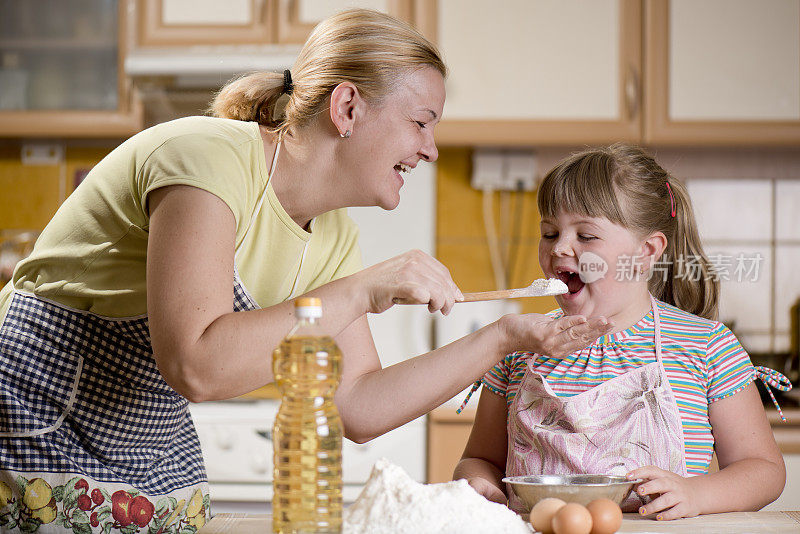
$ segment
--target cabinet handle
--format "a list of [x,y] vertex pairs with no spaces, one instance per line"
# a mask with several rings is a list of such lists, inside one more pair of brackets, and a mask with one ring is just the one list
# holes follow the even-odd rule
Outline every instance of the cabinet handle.
[[629,119],[633,119],[637,116],[639,108],[639,78],[636,69],[632,66],[630,66],[626,77],[625,90],[625,100]]
[[267,440],[272,440],[272,434],[270,430],[258,430],[257,429],[256,434]]

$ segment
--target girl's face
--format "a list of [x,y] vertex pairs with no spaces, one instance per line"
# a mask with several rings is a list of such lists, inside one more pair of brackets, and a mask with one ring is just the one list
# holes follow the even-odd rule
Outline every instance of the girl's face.
[[616,320],[618,325],[626,327],[636,322],[643,314],[642,309],[650,306],[649,301],[646,276],[639,275],[639,267],[643,265],[645,242],[631,231],[604,218],[598,218],[562,212],[553,218],[544,218],[541,222],[541,239],[539,245],[539,262],[546,276],[559,278],[568,285],[569,293],[555,297],[566,315],[604,316]]
[[434,161],[439,157],[434,141],[433,129],[441,118],[445,97],[444,79],[435,68],[425,67],[412,72],[402,78],[396,89],[377,106],[368,106],[362,120],[356,120],[352,136],[349,140],[354,150],[349,152],[358,158],[349,165],[355,174],[350,184],[357,205],[376,205],[388,210],[394,209],[400,201],[400,190],[404,183],[403,174],[417,165],[421,161]]

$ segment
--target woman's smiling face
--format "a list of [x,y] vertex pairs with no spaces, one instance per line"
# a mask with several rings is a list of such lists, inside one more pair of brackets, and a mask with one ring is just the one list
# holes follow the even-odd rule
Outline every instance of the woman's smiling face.
[[643,240],[628,229],[605,218],[591,217],[561,211],[554,217],[543,218],[541,222],[541,239],[539,245],[539,262],[546,276],[559,278],[568,285],[569,293],[555,297],[566,315],[604,316],[608,318],[623,318],[633,308],[640,309],[643,297],[649,307],[646,277],[637,277],[638,270],[636,261],[641,261]]
[[416,166],[420,160],[431,162],[438,158],[438,151],[435,145],[433,131],[442,114],[445,97],[444,79],[438,71],[430,67],[424,67],[411,72],[401,78],[394,91],[377,106],[368,106],[365,119],[356,123],[352,138],[348,140],[360,156],[353,167],[358,176],[353,185],[357,187],[355,194],[362,197],[360,204],[381,206],[385,209],[394,209],[400,201],[400,190],[404,182],[401,175]]

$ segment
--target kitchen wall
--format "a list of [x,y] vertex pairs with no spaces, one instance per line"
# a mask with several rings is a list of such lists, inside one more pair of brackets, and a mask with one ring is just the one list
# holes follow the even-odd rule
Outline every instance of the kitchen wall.
[[[791,148],[683,148],[656,148],[651,150],[665,167],[689,184],[707,253],[724,262],[730,279],[722,280],[721,319],[732,327],[750,352],[787,352],[792,344],[790,311],[800,298],[800,284],[794,274],[800,261],[800,221],[793,207],[800,204],[800,150]],[[29,143],[6,141],[0,147],[0,230],[42,229],[83,175],[115,146],[116,139],[103,142]],[[451,270],[452,277],[463,291],[482,291],[496,289],[490,258],[482,209],[482,192],[471,188],[472,149],[464,147],[443,147],[436,167],[435,222],[435,256]],[[539,219],[535,192],[493,193],[494,224],[500,235],[500,244],[513,263],[508,287],[521,287],[542,276],[538,263]],[[574,148],[569,147],[535,149],[539,177]],[[520,311],[543,313],[556,307],[555,298],[531,298],[519,300]],[[62,151],[51,162],[29,161],[30,147],[40,152],[50,148]],[[427,218],[427,199],[418,203],[407,193],[403,208],[411,212],[422,210]],[[738,281],[737,267],[759,270]],[[742,253],[747,259],[747,266],[735,260]]]
[[[487,291],[497,289],[491,263],[483,211],[483,193],[470,186],[472,167],[472,149],[447,147],[440,149],[440,156],[437,164],[436,251],[437,258],[448,267],[455,282],[463,292]],[[539,221],[535,192],[494,192],[492,200],[494,218],[492,222],[499,237],[500,244],[507,257],[508,287],[524,287],[543,275],[538,265],[537,252],[539,233]],[[522,312],[545,312],[555,307],[555,300],[551,298],[532,298],[520,300]]]
[[[19,229],[42,229],[85,173],[116,146],[116,140],[109,140],[104,142],[91,145],[78,143],[74,144],[51,143],[39,141],[27,143],[12,141],[7,141],[0,145],[0,230]],[[37,158],[48,157],[48,162]]]

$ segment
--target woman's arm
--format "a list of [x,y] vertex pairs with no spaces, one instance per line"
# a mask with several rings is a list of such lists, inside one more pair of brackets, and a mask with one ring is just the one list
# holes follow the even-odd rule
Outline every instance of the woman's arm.
[[581,317],[565,317],[555,321],[544,315],[535,314],[517,315],[511,314],[445,346],[382,369],[369,330],[366,317],[361,318],[336,337],[337,344],[347,357],[344,366],[343,378],[337,393],[337,401],[349,438],[357,442],[365,442],[418,417],[437,407],[480,378],[507,354],[521,348],[536,347],[556,355],[564,355],[590,344],[609,325],[601,319],[585,322]]
[[[149,197],[150,221],[147,260],[147,302],[151,341],[156,361],[165,380],[177,391],[192,401],[199,401],[229,398],[251,391],[273,380],[271,361],[271,353],[295,322],[293,304],[289,301],[270,307],[245,313],[233,313],[233,273],[235,238],[235,219],[228,206],[215,195],[191,186],[171,186],[154,190]],[[323,299],[324,323],[330,333],[338,333],[365,313],[367,306],[365,292],[357,286],[358,279],[347,277],[317,289],[309,294]]]
[[[294,323],[293,303],[289,301],[263,309],[239,313],[233,313],[233,265],[235,226],[233,214],[224,202],[212,194],[189,186],[170,186],[155,190],[149,196],[150,221],[147,268],[148,311],[152,346],[160,372],[174,389],[194,402],[222,399],[244,394],[272,381],[271,353]],[[306,295],[320,297],[323,303],[323,325],[336,339],[346,356],[342,384],[337,396],[349,435],[363,442],[429,411],[462,390],[508,353],[518,348],[529,348],[551,354],[566,354],[590,343],[612,326],[602,318],[588,321],[580,317],[568,317],[554,321],[542,315],[509,315],[471,335],[438,350],[382,370],[364,314],[371,312],[378,313],[391,306],[394,297],[410,298],[447,313],[459,294],[445,267],[428,255],[413,251],[314,289]]]
[[660,495],[644,507],[644,514],[662,512],[658,519],[673,519],[711,513],[758,510],[778,498],[783,490],[786,475],[784,462],[767,419],[755,384],[751,383],[744,389],[734,395],[712,403],[709,408],[709,415],[720,471],[711,474],[684,478],[651,466],[634,470],[628,475],[632,478],[645,478],[649,480],[639,486],[641,494]]
[[454,471],[453,479],[467,479],[474,489],[490,500],[506,504],[507,498],[502,481],[505,471],[508,444],[507,431],[507,403],[505,398],[483,388],[470,437],[461,458]]
[[[294,323],[293,303],[289,301],[267,308],[246,313],[233,313],[233,262],[235,243],[235,220],[228,206],[215,195],[191,186],[170,186],[154,190],[147,199],[150,216],[147,270],[148,312],[152,344],[159,369],[169,385],[194,402],[228,398],[251,391],[273,380],[270,354]],[[402,297],[429,304],[431,311],[449,312],[459,293],[444,267],[428,255],[414,251],[327,284],[306,294],[322,298],[324,326],[332,334],[338,334],[367,312],[379,312],[391,306],[393,297]],[[370,352],[377,363],[371,338],[362,351]]]

